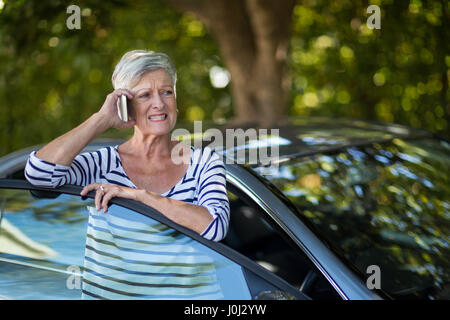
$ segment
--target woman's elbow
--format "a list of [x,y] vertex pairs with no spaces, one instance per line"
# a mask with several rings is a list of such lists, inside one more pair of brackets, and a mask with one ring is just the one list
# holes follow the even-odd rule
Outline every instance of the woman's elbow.
[[208,240],[216,242],[218,242],[224,239],[225,238],[228,231],[228,223],[224,223],[219,217],[215,217],[212,221],[207,227],[201,234],[201,236]]
[[31,166],[27,165],[24,170],[24,175],[27,181],[31,184],[35,186],[51,188],[55,188],[59,186],[60,184],[58,180],[53,178],[51,174],[42,174],[32,170]]

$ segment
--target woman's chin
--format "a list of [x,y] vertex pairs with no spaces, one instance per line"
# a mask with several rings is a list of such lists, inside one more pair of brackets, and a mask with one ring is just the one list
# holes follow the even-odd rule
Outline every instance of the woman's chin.
[[153,135],[160,136],[170,134],[171,130],[172,130],[172,126],[171,126],[167,123],[164,124],[150,125],[145,126],[144,128],[140,127],[139,129],[146,135]]

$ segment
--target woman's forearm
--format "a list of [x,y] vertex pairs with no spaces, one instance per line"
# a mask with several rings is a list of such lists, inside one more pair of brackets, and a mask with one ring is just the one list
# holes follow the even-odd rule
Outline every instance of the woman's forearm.
[[70,166],[73,160],[81,151],[86,145],[109,128],[109,125],[106,118],[97,113],[95,113],[81,124],[63,135],[55,139],[46,145],[36,153],[36,156],[41,159],[49,162],[63,165]]
[[129,90],[123,89],[117,89],[107,95],[104,103],[99,111],[95,113],[80,125],[63,135],[57,138],[49,143],[36,153],[37,158],[53,163],[70,166],[73,160],[87,144],[103,132],[112,127],[119,129],[132,127],[135,123],[134,119],[124,123],[119,117],[116,108],[117,99],[122,95],[126,95],[128,99],[132,99],[133,95]]
[[176,223],[194,231],[200,234],[206,229],[213,219],[213,217],[205,207],[195,205],[161,196],[155,193],[144,190],[138,190],[136,197],[136,200],[154,208],[160,212],[168,218]]

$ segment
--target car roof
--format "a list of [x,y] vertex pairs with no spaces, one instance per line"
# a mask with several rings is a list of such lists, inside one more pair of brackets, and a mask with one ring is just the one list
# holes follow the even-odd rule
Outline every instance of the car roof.
[[[250,138],[243,142],[234,144],[230,147],[224,146],[215,149],[226,157],[241,164],[255,166],[261,165],[258,161],[250,164],[248,154],[252,148],[257,150],[274,146],[278,146],[278,161],[284,161],[288,159],[355,146],[387,141],[397,138],[404,139],[416,139],[434,136],[432,134],[423,130],[396,124],[392,124],[375,121],[366,121],[341,118],[319,117],[291,117],[262,131],[256,129],[257,139]],[[241,134],[245,134],[247,129],[252,129],[252,126],[225,124],[219,130],[224,131],[242,128]],[[218,128],[214,124],[203,123],[202,129],[205,133],[209,128]],[[245,150],[241,155],[237,154],[239,150]],[[232,132],[227,137],[232,137]],[[199,140],[198,136],[193,138]],[[190,132],[194,132],[191,127]]]
[[[178,135],[184,140],[189,137],[191,145],[202,147],[211,144],[211,138],[208,134],[210,129],[217,129],[224,135],[223,147],[215,147],[216,151],[232,162],[245,165],[261,165],[258,161],[254,164],[249,161],[248,155],[252,149],[258,151],[263,148],[278,147],[278,161],[349,147],[359,145],[364,145],[376,142],[388,141],[397,138],[415,139],[434,136],[429,132],[400,125],[379,122],[325,117],[291,117],[284,121],[267,128],[256,129],[250,124],[219,123],[208,121],[201,121],[201,135],[195,132],[195,122],[181,122],[177,124],[177,128],[183,128],[190,134]],[[45,144],[40,144],[17,151],[0,158],[0,178],[4,178],[13,172],[23,169],[30,153],[41,148]],[[97,139],[84,148],[81,152],[91,152],[106,146],[114,146],[123,143],[126,139]],[[240,141],[235,139],[231,147],[227,147],[225,137],[232,138],[234,133],[238,133],[246,135],[246,140]],[[257,136],[251,135],[252,131]],[[244,152],[239,154],[239,149]]]

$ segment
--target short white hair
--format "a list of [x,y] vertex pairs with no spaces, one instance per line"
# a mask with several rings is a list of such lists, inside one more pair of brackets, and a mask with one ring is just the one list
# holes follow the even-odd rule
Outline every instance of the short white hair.
[[152,51],[142,50],[134,50],[125,53],[115,67],[112,77],[112,82],[114,89],[122,88],[128,90],[135,86],[146,72],[159,69],[165,69],[171,77],[174,90],[175,92],[177,78],[175,66],[169,56],[165,54]]

